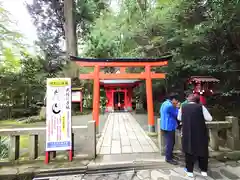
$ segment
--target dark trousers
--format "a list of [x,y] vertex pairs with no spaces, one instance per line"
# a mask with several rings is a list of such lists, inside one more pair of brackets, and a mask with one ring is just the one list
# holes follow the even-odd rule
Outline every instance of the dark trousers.
[[173,156],[173,150],[175,143],[175,131],[164,131],[164,138],[166,146],[165,154],[166,158],[167,161],[172,160]]
[[204,172],[207,172],[208,166],[208,157],[198,157],[191,154],[185,153],[185,159],[186,167],[188,172],[193,172],[194,166],[195,161],[198,160],[200,170]]

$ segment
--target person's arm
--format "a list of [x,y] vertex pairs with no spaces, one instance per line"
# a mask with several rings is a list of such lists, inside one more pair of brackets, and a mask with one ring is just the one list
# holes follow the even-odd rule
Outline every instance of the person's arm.
[[206,121],[212,121],[212,117],[208,110],[207,109],[204,105],[202,105],[202,109],[204,118]]
[[178,109],[173,106],[168,106],[167,109],[168,107],[167,111],[171,116],[177,119],[178,113]]
[[181,121],[182,113],[182,109],[181,107],[178,111],[177,119],[180,121]]

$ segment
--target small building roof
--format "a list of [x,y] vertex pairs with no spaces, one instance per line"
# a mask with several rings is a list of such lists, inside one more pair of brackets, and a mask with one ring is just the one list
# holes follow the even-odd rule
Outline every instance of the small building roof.
[[107,84],[131,84],[142,81],[140,80],[133,80],[123,79],[121,80],[100,80],[100,83]]
[[221,81],[211,76],[192,76],[191,78],[190,76],[189,82],[194,82],[192,81],[197,82],[217,82]]

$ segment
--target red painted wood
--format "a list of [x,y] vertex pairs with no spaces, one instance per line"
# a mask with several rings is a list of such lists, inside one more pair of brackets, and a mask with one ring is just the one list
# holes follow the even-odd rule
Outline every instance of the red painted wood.
[[68,153],[69,157],[69,161],[72,161],[73,159],[73,154],[72,150],[69,150]]
[[120,67],[120,73],[125,73],[126,71],[126,67]]
[[97,128],[99,124],[99,113],[100,97],[100,84],[99,80],[100,66],[96,65],[95,64],[94,73],[94,84],[93,89],[94,87],[93,100],[93,120],[95,120],[96,124]]
[[49,157],[50,152],[46,151],[45,154],[45,164],[49,164],[49,161],[50,157],[49,159],[50,155]]
[[[145,79],[147,78],[147,74],[145,73],[126,73],[120,74],[122,73],[118,74],[108,74],[100,73],[99,75],[99,79],[103,80],[118,79]],[[165,79],[166,76],[165,73],[150,73],[150,78],[155,79]],[[80,74],[79,78],[82,79],[94,79],[94,73],[91,73],[87,74]]]
[[83,101],[80,101],[80,112],[83,112]]
[[128,107],[132,107],[132,102],[133,90],[134,89],[130,88],[129,87],[128,91],[127,95],[128,93],[127,99],[128,97],[127,101],[127,105]]
[[[165,79],[166,75],[165,73],[155,73],[151,72],[151,67],[167,66],[168,64],[168,60],[159,62],[107,62],[103,62],[79,61],[79,58],[76,63],[80,66],[91,67],[95,67],[95,69],[94,73],[86,74],[82,74],[78,77],[81,79],[94,79],[94,90],[93,119],[96,120],[96,124],[98,127],[98,120],[99,110],[99,91],[100,89],[99,84],[99,80],[110,79],[142,79],[146,80],[146,92],[147,96],[148,116],[148,121],[149,127],[154,126],[153,102],[152,91],[152,79]],[[126,73],[112,74],[108,74],[100,73],[100,68],[102,67],[145,67],[145,72],[141,73]],[[128,103],[129,103],[131,95],[127,93],[128,99]],[[113,96],[109,99],[112,100]],[[113,90],[112,93],[113,95]]]
[[105,91],[107,100],[106,106],[108,110],[109,106],[111,108],[115,108],[113,107],[117,108],[118,104],[114,104],[114,92],[124,92],[125,95],[124,100],[124,104],[121,104],[121,108],[128,107],[132,107],[132,99],[133,91],[133,87],[124,87],[124,85],[121,89],[117,90],[118,86],[115,84],[114,86],[112,83],[112,87],[105,87]]
[[105,87],[103,88],[116,88],[117,87],[122,88],[126,88],[138,86],[140,83],[141,82],[137,82],[135,83],[131,83],[123,84],[125,83],[121,84],[107,84],[99,83],[103,86]]
[[108,107],[112,107],[113,105],[113,92],[112,94],[113,90],[114,89],[105,89],[106,97],[108,101],[106,105]]
[[152,86],[151,69],[151,68],[148,64],[145,68],[145,71],[147,75],[146,82],[146,86],[147,102],[148,118],[148,125],[150,126],[154,126],[155,122],[154,124],[154,119],[153,102]]

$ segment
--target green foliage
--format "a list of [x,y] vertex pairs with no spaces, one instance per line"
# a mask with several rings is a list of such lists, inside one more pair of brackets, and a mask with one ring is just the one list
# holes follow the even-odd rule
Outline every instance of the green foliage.
[[[27,7],[37,29],[39,41],[38,44],[45,55],[45,59],[48,61],[60,61],[60,62],[64,61],[63,55],[64,49],[62,49],[62,43],[65,39],[64,24],[64,0],[34,0],[32,4],[27,4]],[[76,0],[75,4],[76,10],[75,16],[76,21],[77,33],[80,40],[84,39],[85,35],[88,31],[91,24],[99,15],[102,9],[104,9],[105,5],[104,1],[96,0]]]
[[2,8],[1,3],[0,5],[0,20],[1,18],[0,25],[0,72],[9,72],[7,73],[15,72],[19,70],[20,70],[20,52],[25,50],[24,49],[24,45],[21,43],[22,37],[23,36],[19,33],[10,29],[9,27],[13,26],[15,24],[9,19],[9,14],[6,10]]
[[7,157],[8,155],[8,147],[9,139],[6,137],[2,137],[0,140],[0,158],[3,159]]
[[1,110],[0,108],[1,114],[0,119],[5,119],[13,117],[16,118],[27,116],[35,115],[39,112],[39,107],[37,106],[37,102],[42,102],[45,95],[46,81],[46,77],[48,77],[48,73],[44,71],[44,60],[40,57],[33,57],[26,54],[22,54],[20,61],[20,70],[16,72],[12,72],[4,71],[1,72],[0,81],[0,92]]
[[[192,75],[211,75],[220,79],[222,84],[219,88],[221,92],[219,95],[234,94],[240,88],[239,79],[239,71],[240,65],[239,61],[240,55],[240,1],[226,1],[222,0],[208,1],[199,1],[181,0],[177,1],[161,0],[157,1],[153,6],[146,1],[147,7],[143,8],[139,2],[144,2],[143,1],[123,1],[118,13],[109,11],[105,12],[97,19],[88,36],[84,53],[85,56],[98,57],[158,57],[168,53],[173,54],[173,59],[169,64],[168,68],[155,68],[155,72],[168,72],[167,81],[157,81],[153,83],[153,91],[156,93],[154,99],[161,94],[160,87],[165,86],[168,91],[176,91],[183,92],[185,83],[187,78]],[[140,97],[145,97],[145,89],[144,87],[137,90],[136,94],[141,93]]]

